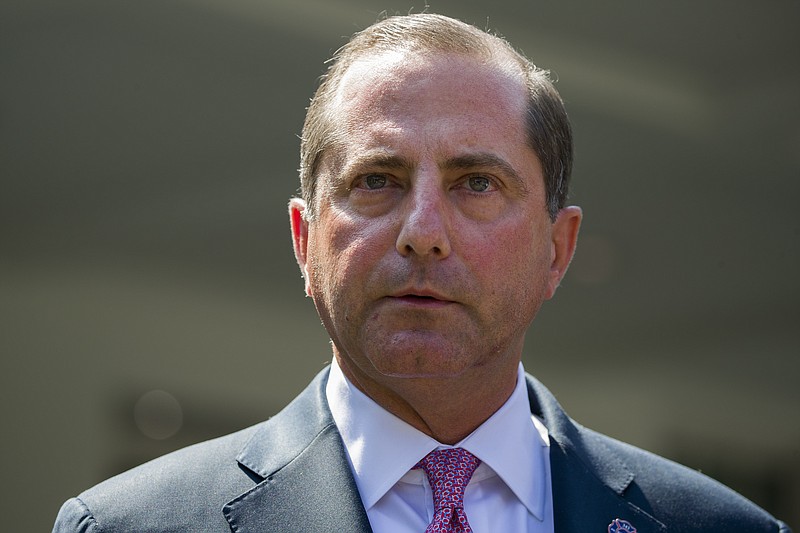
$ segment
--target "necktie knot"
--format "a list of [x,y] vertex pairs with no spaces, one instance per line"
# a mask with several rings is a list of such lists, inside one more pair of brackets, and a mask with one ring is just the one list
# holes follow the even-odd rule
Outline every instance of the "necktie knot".
[[416,466],[422,469],[426,474],[433,493],[435,515],[433,520],[426,532],[461,532],[468,533],[472,531],[467,521],[464,511],[464,491],[480,461],[476,456],[461,448],[452,448],[433,451],[423,458]]

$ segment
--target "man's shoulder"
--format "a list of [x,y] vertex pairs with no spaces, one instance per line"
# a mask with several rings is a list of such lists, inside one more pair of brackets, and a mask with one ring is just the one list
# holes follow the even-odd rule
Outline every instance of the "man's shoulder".
[[148,488],[156,492],[186,485],[202,486],[208,483],[215,483],[225,478],[231,477],[231,473],[237,471],[235,458],[252,436],[266,422],[262,422],[248,428],[223,436],[188,446],[157,458],[111,478],[84,492],[83,496],[104,494],[111,498],[116,490],[128,490],[135,487]]
[[244,430],[183,448],[143,464],[106,480],[67,501],[61,509],[54,531],[170,531],[183,530],[185,524],[207,524],[209,530],[215,530],[214,524],[227,529],[221,510],[224,505],[253,486],[252,473],[238,466],[236,457],[258,429],[263,426],[263,422]]
[[324,396],[324,386],[327,379],[327,369],[323,369],[304,391],[280,412],[268,420],[231,434],[181,449],[146,463],[107,480],[69,500],[62,506],[53,529],[58,532],[120,531],[196,531],[200,524],[203,531],[230,530],[222,508],[255,489],[267,477],[292,461],[333,424]]
[[733,490],[703,474],[673,461],[582,426],[568,416],[548,389],[531,376],[526,375],[532,413],[543,418],[551,436],[551,467],[561,469],[553,478],[554,500],[567,514],[561,518],[568,522],[573,521],[569,509],[581,507],[585,516],[592,505],[603,517],[606,510],[599,507],[624,509],[647,516],[657,528],[664,528],[671,533],[716,531],[785,532],[789,530],[768,513]]
[[780,531],[786,533],[791,531],[759,506],[727,486],[698,471],[661,456],[586,428],[580,428],[589,446],[604,446],[613,453],[630,469],[633,479],[622,495],[634,504],[666,525],[669,531]]

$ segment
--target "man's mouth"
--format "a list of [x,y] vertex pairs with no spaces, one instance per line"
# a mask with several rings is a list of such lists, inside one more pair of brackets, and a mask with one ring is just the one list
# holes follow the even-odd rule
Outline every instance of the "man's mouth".
[[406,299],[412,301],[416,300],[423,301],[443,301],[431,296],[427,296],[410,294],[408,295],[402,296],[399,298]]
[[454,302],[443,296],[432,293],[424,292],[410,292],[408,293],[401,293],[390,296],[393,300],[399,303],[411,306],[434,307],[442,307],[454,303]]

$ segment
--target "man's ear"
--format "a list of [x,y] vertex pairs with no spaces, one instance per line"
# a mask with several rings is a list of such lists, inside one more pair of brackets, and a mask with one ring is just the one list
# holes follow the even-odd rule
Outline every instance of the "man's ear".
[[569,206],[560,210],[552,226],[551,241],[552,260],[549,275],[549,281],[546,296],[548,300],[553,297],[567,270],[576,248],[577,239],[582,218],[582,210],[576,206]]
[[307,296],[311,296],[311,290],[308,273],[307,257],[308,247],[308,223],[305,217],[306,205],[305,201],[299,198],[292,198],[289,203],[289,213],[294,252],[300,270],[305,283],[305,291]]

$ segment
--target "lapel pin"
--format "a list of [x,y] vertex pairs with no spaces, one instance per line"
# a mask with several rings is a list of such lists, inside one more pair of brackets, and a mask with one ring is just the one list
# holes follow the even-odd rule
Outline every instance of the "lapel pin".
[[635,527],[628,521],[616,518],[609,524],[607,529],[608,533],[636,533],[637,531]]

